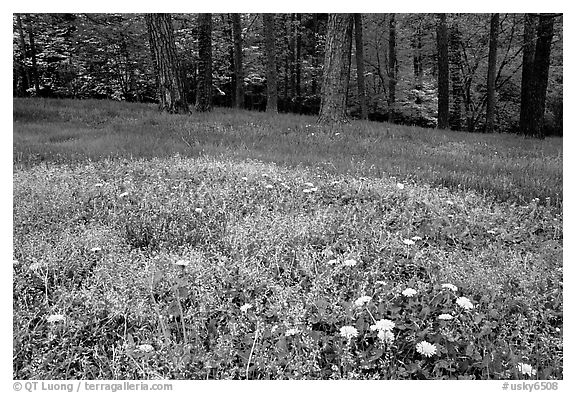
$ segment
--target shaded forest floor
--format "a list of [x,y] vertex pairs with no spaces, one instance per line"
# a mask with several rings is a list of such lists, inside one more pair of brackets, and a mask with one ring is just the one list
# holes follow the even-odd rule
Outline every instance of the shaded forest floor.
[[[511,135],[481,135],[403,127],[382,123],[354,122],[331,130],[317,126],[312,116],[276,115],[219,109],[210,114],[160,115],[152,105],[88,101],[14,99],[14,379],[277,378],[507,379],[511,378],[562,379],[562,139],[534,141]],[[422,354],[422,340],[434,344],[435,354]],[[357,337],[343,338],[341,327],[355,327]],[[370,328],[383,318],[395,323],[385,329]]]

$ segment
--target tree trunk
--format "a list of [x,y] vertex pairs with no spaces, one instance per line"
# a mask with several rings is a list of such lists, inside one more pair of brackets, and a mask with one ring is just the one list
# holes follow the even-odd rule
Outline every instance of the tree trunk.
[[422,21],[420,18],[417,22],[417,25],[415,29],[415,34],[411,42],[412,46],[413,54],[413,69],[414,77],[416,81],[415,86],[416,89],[422,89],[423,83],[423,74],[422,51]]
[[188,106],[181,76],[180,68],[176,52],[173,29],[170,14],[146,14],[146,21],[155,67],[157,74],[157,92],[160,110],[170,113],[188,113]]
[[449,43],[449,48],[450,78],[452,85],[452,102],[449,121],[451,130],[459,131],[462,127],[462,109],[463,101],[462,99],[464,90],[462,74],[461,43],[461,34],[458,26],[455,22],[450,30]]
[[276,57],[275,38],[274,30],[275,26],[274,22],[275,18],[275,14],[265,13],[263,15],[264,35],[265,41],[266,63],[266,74],[267,96],[266,112],[271,113],[278,113],[277,97],[278,99],[277,84]]
[[446,14],[438,14],[437,36],[438,66],[438,129],[447,129],[449,126],[449,82],[448,37],[446,18]]
[[353,19],[351,14],[330,14],[328,20],[328,28],[325,46],[325,55],[322,79],[321,92],[321,104],[318,122],[326,124],[347,122],[346,108],[346,104],[350,67],[350,53],[352,36]]
[[534,83],[532,75],[533,70],[536,45],[536,33],[537,19],[535,15],[525,14],[524,21],[523,54],[522,71],[521,94],[520,121],[520,131],[528,136],[529,120],[530,114],[529,112],[531,92]]
[[198,81],[196,95],[196,110],[201,112],[210,111],[212,108],[212,37],[212,13],[204,13],[198,15],[198,42],[199,50],[198,73]]
[[[229,13],[221,15],[222,24],[227,27],[223,30],[229,42],[228,50],[229,66],[230,84],[230,88],[227,93],[228,94],[228,98],[227,102],[231,107],[235,107],[236,78],[234,71],[235,70],[234,51],[234,43],[232,31],[232,21]],[[224,15],[226,15],[226,20],[224,19]]]
[[301,31],[301,24],[302,16],[301,12],[296,14],[295,35],[296,44],[295,47],[295,89],[296,97],[298,97],[298,103],[300,102],[299,98],[301,95],[301,70],[302,66],[301,61],[301,48],[302,44]]
[[[312,62],[312,67],[315,71],[318,66],[319,61],[318,60],[318,52],[316,48],[318,40],[317,41],[318,27],[319,23],[318,22],[318,14],[314,13],[313,16],[313,39]],[[317,94],[318,86],[316,71],[312,75],[311,91],[312,90],[311,94],[314,96]]]
[[551,44],[554,32],[554,17],[545,14],[539,16],[539,20],[537,32],[537,38],[532,75],[533,83],[529,98],[528,125],[526,132],[527,135],[539,138],[545,138],[543,126],[544,122],[545,106],[550,60]]
[[21,17],[18,13],[16,16],[17,20],[17,27],[19,36],[20,50],[20,68],[19,66],[21,81],[19,94],[23,96],[26,95],[27,91],[30,86],[30,78],[27,66],[26,67],[27,49],[26,44],[24,36],[24,32]]
[[366,97],[365,91],[364,68],[363,43],[362,20],[362,14],[356,13],[354,17],[355,44],[356,56],[357,78],[359,103],[360,105],[361,119],[368,119]]
[[39,83],[39,77],[38,73],[36,51],[34,37],[34,32],[33,21],[30,15],[28,15],[27,20],[27,28],[29,37],[30,53],[31,58],[32,62],[32,75],[35,91],[38,96],[40,92]]
[[388,60],[388,89],[389,87],[388,96],[388,122],[393,123],[395,122],[394,114],[395,108],[395,100],[397,80],[397,67],[396,44],[396,25],[395,14],[390,14],[389,27],[389,53]]
[[241,15],[235,12],[232,16],[232,23],[234,42],[234,59],[236,84],[235,95],[235,104],[236,108],[244,108],[244,89],[243,66],[242,43],[242,38]]
[[499,13],[494,13],[491,18],[490,29],[489,52],[488,63],[487,86],[487,99],[486,122],[485,132],[494,132],[494,122],[496,101],[495,92],[496,70],[497,51],[498,41],[499,19]]

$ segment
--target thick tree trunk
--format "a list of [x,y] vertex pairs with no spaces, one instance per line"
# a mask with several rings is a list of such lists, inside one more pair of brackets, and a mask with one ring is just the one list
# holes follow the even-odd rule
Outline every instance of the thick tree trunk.
[[212,13],[206,13],[198,15],[198,40],[199,50],[198,73],[198,79],[196,95],[196,110],[201,112],[210,111],[212,108],[212,25]]
[[497,51],[498,41],[499,19],[499,14],[496,13],[491,16],[490,32],[488,66],[487,83],[487,99],[486,122],[485,132],[494,132],[494,122],[496,101],[495,92],[496,70]]
[[437,36],[438,66],[438,129],[447,129],[449,126],[449,73],[448,36],[446,18],[446,14],[438,14]]
[[278,113],[277,97],[278,99],[277,84],[276,57],[275,38],[274,30],[275,26],[274,19],[275,21],[275,14],[263,13],[264,36],[265,40],[266,64],[266,73],[267,97],[266,112],[273,113]]
[[146,21],[155,67],[157,74],[157,90],[160,110],[170,113],[184,113],[188,112],[188,106],[186,96],[184,89],[178,60],[176,52],[173,29],[170,14],[146,14]]
[[363,42],[362,21],[362,14],[356,13],[354,17],[355,44],[356,56],[357,78],[359,103],[360,105],[361,119],[367,119],[368,117],[365,89],[364,70]]
[[420,19],[417,21],[417,25],[415,29],[415,34],[411,42],[412,46],[413,54],[413,67],[414,77],[416,81],[415,86],[416,89],[421,89],[423,85],[423,74],[422,51],[422,22]]
[[35,91],[37,95],[40,93],[39,81],[39,77],[38,73],[36,51],[34,37],[34,32],[33,21],[30,15],[28,15],[27,20],[27,27],[29,38],[30,51],[30,55],[32,62],[32,66],[31,70]]
[[330,14],[328,21],[328,28],[325,47],[325,55],[321,89],[321,104],[318,122],[325,124],[347,122],[346,107],[347,92],[349,80],[351,39],[353,23],[353,19],[351,14]]
[[450,77],[452,85],[452,97],[449,123],[452,130],[461,130],[462,126],[462,111],[463,101],[462,99],[464,90],[462,74],[461,43],[461,34],[457,25],[454,23],[450,30],[449,45],[449,49]]
[[238,108],[244,108],[244,83],[243,70],[242,39],[241,14],[235,13],[232,16],[232,23],[234,42],[234,59],[236,84],[235,95],[235,106]]
[[526,135],[528,134],[530,112],[530,98],[532,95],[531,91],[534,83],[532,75],[533,70],[536,45],[536,34],[537,18],[535,15],[525,14],[524,21],[523,54],[522,71],[521,94],[520,121],[520,131]]
[[388,116],[388,121],[394,124],[395,120],[394,116],[395,108],[395,102],[397,79],[397,67],[396,44],[396,25],[395,14],[390,14],[389,27],[389,45],[388,68]]
[[30,86],[30,78],[27,66],[26,65],[27,52],[27,48],[24,35],[24,31],[22,23],[21,17],[18,13],[16,16],[17,22],[17,27],[19,36],[20,50],[20,64],[19,68],[21,81],[20,84],[20,95],[26,95],[27,91]]
[[537,38],[532,75],[533,83],[531,91],[531,96],[529,97],[528,126],[525,132],[527,135],[539,138],[544,138],[544,128],[543,130],[547,87],[548,85],[548,77],[550,61],[551,44],[554,32],[554,17],[547,15],[540,15],[537,32]]

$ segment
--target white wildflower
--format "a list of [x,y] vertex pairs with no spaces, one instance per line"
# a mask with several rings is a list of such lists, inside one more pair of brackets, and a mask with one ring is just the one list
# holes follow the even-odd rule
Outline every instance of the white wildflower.
[[272,189],[273,187],[273,185],[269,184],[267,184],[266,187],[268,189]]
[[422,240],[422,237],[418,236],[414,236],[410,239],[414,241]]
[[442,314],[438,316],[438,319],[443,320],[452,320],[453,318],[454,317],[450,314]]
[[128,192],[124,192],[120,194],[119,193],[119,198],[122,198],[128,196],[129,193]]
[[152,345],[148,344],[142,344],[138,346],[137,349],[142,352],[149,353],[153,351],[154,349],[154,347]]
[[447,199],[446,204],[450,205],[454,205],[454,202],[453,202],[449,200],[448,201]]
[[199,214],[203,212],[203,209],[201,208],[195,208],[195,209],[194,211]]
[[60,314],[54,314],[47,317],[47,320],[49,323],[64,322],[66,318],[64,315]]
[[243,313],[247,313],[248,310],[253,307],[251,304],[247,303],[240,307],[240,309]]
[[333,260],[329,260],[327,263],[327,264],[332,265],[336,264],[339,262],[335,259],[331,259]]
[[492,230],[488,230],[487,233],[490,234],[495,235],[496,233],[496,231]]
[[102,187],[103,185],[103,183],[97,183],[93,186],[98,187]]
[[21,264],[20,263],[18,260],[14,259],[13,260],[13,266],[17,266]]
[[336,135],[334,136],[337,136],[341,134],[338,132],[334,134]]
[[436,354],[437,350],[436,346],[426,341],[422,341],[416,345],[416,351],[421,354],[427,357],[431,357],[432,355]]
[[310,189],[311,192],[315,192],[319,189],[317,187],[313,187],[311,188]]
[[413,245],[416,243],[413,240],[409,239],[403,239],[403,243],[406,245]]
[[46,264],[42,262],[33,262],[29,267],[30,270],[35,271],[40,269],[46,266]]
[[456,301],[457,304],[461,307],[467,310],[473,309],[474,307],[474,306],[470,300],[468,298],[464,297],[459,297]]
[[101,247],[94,247],[89,250],[92,252],[97,252],[101,250]]
[[381,331],[390,331],[395,327],[395,323],[393,321],[386,319],[382,319],[378,321],[377,320],[376,324],[369,326],[372,331],[376,330]]
[[304,183],[305,186],[309,188],[312,187],[314,187],[314,184],[310,182],[308,182]]
[[411,288],[407,288],[402,292],[402,296],[403,295],[407,297],[411,297],[414,296],[417,292],[417,291]]
[[182,259],[175,262],[176,265],[185,267],[189,265],[190,264],[190,260],[186,260]]
[[403,190],[405,186],[403,186],[405,185],[401,183],[397,183],[397,188],[401,190]]
[[343,265],[348,266],[355,266],[357,263],[357,261],[353,259],[343,260]]
[[313,192],[309,189],[305,189],[304,188],[303,193],[308,193]]
[[531,376],[535,376],[537,373],[537,371],[533,369],[533,368],[531,365],[523,363],[520,363],[516,366],[518,367],[518,371],[522,374],[525,374]]
[[299,333],[299,330],[295,328],[291,328],[287,330],[286,329],[285,335],[286,337],[293,336]]
[[447,283],[445,283],[441,285],[442,287],[450,290],[454,292],[456,292],[458,289],[455,285]]
[[246,181],[249,179],[246,177],[242,177],[241,180]]
[[358,298],[354,303],[356,307],[361,307],[371,301],[372,297],[368,296],[362,296]]
[[379,339],[389,344],[391,344],[394,340],[394,334],[389,330],[379,330],[377,336]]
[[340,328],[340,335],[350,340],[351,339],[358,336],[358,331],[355,327],[351,326],[345,326]]

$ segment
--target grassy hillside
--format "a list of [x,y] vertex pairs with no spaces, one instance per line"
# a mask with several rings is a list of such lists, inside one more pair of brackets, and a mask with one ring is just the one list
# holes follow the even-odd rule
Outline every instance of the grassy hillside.
[[207,115],[173,116],[158,114],[153,106],[92,101],[14,100],[14,378],[21,379],[283,378],[502,379],[517,378],[562,379],[562,140],[530,141],[507,135],[478,135],[393,126],[383,123],[355,122],[337,129],[319,129],[311,117],[218,110]]

